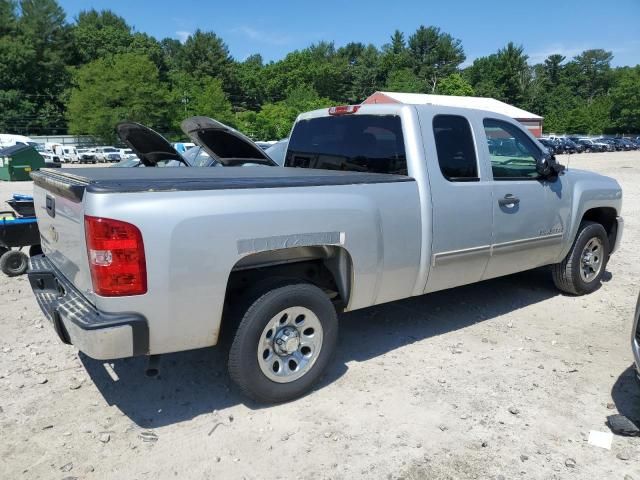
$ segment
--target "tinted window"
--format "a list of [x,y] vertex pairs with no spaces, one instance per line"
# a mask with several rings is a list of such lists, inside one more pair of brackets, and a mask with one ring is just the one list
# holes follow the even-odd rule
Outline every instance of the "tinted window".
[[464,117],[451,115],[436,115],[433,120],[434,135],[439,165],[443,176],[450,181],[479,181],[474,143],[469,122]]
[[321,117],[298,121],[295,126],[290,139],[284,166],[295,167],[382,173],[407,175],[407,166],[400,118],[395,115],[345,115],[339,116]]
[[542,153],[534,143],[521,129],[507,122],[493,119],[485,119],[483,122],[488,144],[493,175],[494,179],[534,179],[539,177],[536,169],[536,160]]

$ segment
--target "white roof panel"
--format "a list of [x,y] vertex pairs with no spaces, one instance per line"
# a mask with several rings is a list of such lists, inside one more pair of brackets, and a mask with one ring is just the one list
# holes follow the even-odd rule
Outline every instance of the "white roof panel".
[[524,110],[492,98],[482,97],[458,96],[440,95],[409,93],[387,92],[376,92],[391,98],[401,103],[417,105],[420,104],[429,104],[445,106],[470,108],[496,112],[510,117],[516,119],[542,119],[543,117]]

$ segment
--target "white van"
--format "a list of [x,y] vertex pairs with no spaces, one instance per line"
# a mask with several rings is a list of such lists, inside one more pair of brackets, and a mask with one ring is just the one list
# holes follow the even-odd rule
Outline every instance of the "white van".
[[22,144],[34,146],[38,143],[33,141],[30,137],[20,135],[8,134],[0,134],[0,148],[4,148],[18,144]]

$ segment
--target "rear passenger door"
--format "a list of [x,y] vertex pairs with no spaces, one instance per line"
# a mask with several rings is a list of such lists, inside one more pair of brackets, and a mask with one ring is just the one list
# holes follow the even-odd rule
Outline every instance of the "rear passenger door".
[[486,181],[479,165],[473,126],[465,116],[453,114],[442,114],[434,115],[425,109],[420,112],[431,195],[432,207],[432,244],[431,267],[425,292],[429,292],[475,282],[481,278],[490,256],[492,209],[492,190],[490,182]]
[[560,253],[564,229],[570,214],[570,199],[563,188],[564,175],[552,180],[540,178],[536,170],[536,162],[544,153],[520,127],[504,120],[485,118],[483,124],[486,141],[484,145],[484,155],[491,167],[493,196],[492,209],[493,236],[491,257],[484,278],[491,278],[533,268],[554,262]]

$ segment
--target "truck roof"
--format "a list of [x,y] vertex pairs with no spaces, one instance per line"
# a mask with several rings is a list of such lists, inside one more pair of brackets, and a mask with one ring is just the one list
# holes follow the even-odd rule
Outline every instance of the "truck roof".
[[[403,115],[404,112],[415,111],[435,111],[436,113],[456,115],[462,115],[470,118],[476,116],[486,117],[504,120],[511,123],[518,123],[512,117],[490,110],[484,110],[469,106],[450,106],[431,104],[410,104],[391,103],[387,104],[365,104],[355,105],[356,111],[347,115],[361,115],[365,114],[374,115]],[[324,108],[303,113],[298,116],[296,121],[319,117],[330,116],[330,108]]]

